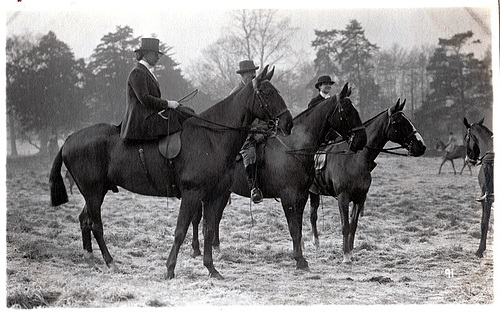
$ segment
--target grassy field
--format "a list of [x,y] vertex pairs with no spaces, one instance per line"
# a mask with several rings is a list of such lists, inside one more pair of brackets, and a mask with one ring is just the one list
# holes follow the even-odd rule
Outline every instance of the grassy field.
[[166,280],[166,260],[172,244],[179,204],[179,200],[140,196],[121,189],[118,194],[108,193],[103,206],[103,215],[105,238],[120,272],[107,270],[94,239],[94,253],[100,270],[90,269],[84,260],[78,216],[85,202],[77,189],[68,203],[55,208],[50,205],[48,184],[49,162],[32,157],[9,160],[7,164],[6,295],[7,306],[17,308],[47,307],[84,308],[107,307],[184,307],[206,305],[219,307],[261,305],[272,306],[434,304],[478,304],[482,307],[494,304],[493,277],[493,213],[485,258],[479,259],[473,255],[479,245],[481,208],[474,200],[479,194],[476,167],[471,177],[467,169],[462,176],[453,174],[450,163],[445,164],[442,175],[437,175],[440,158],[410,158],[382,156],[378,159],[364,214],[360,220],[354,249],[355,259],[352,265],[342,264],[342,241],[336,199],[324,196],[319,211],[320,249],[314,248],[309,220],[309,203],[305,211],[303,236],[305,243],[304,255],[309,262],[310,271],[297,271],[292,256],[292,243],[280,203],[272,199],[250,207],[249,200],[232,194],[232,204],[227,207],[221,225],[221,250],[214,253],[214,265],[226,279],[222,281],[210,279],[200,257],[191,259],[191,228],[179,254],[175,280]]

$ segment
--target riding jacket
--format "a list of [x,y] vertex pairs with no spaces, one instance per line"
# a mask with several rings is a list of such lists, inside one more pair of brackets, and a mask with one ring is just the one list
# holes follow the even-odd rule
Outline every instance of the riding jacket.
[[[130,139],[141,139],[146,140],[155,139],[180,130],[181,124],[178,114],[172,109],[168,108],[168,101],[161,98],[159,83],[149,70],[143,65],[138,63],[129,74],[126,91],[127,101],[127,105],[121,127],[120,137]],[[163,114],[167,119],[161,117],[158,112],[165,110]]]

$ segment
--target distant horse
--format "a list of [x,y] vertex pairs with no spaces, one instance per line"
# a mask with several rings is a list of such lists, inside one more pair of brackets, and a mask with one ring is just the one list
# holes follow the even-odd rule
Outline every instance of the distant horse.
[[[484,118],[477,123],[470,124],[465,117],[464,119],[464,124],[467,129],[464,139],[467,149],[467,154],[466,161],[473,165],[482,165],[479,171],[478,180],[482,193],[483,194],[489,194],[482,202],[481,235],[479,247],[475,254],[477,257],[482,258],[486,247],[486,242],[490,216],[491,212],[491,207],[494,200],[492,192],[493,192],[493,164],[494,160],[493,139],[493,132],[483,125]],[[489,180],[490,185],[487,184],[488,180],[486,176],[485,166],[491,166],[491,176]]]
[[[406,101],[402,103],[398,100],[395,106],[382,112],[364,123],[368,139],[364,150],[352,155],[338,154],[338,147],[333,145],[326,152],[326,162],[325,166],[316,177],[315,183],[310,193],[311,205],[310,219],[314,235],[315,245],[319,247],[319,240],[316,222],[320,195],[335,196],[338,201],[342,227],[344,263],[351,263],[356,230],[359,217],[363,210],[371,182],[371,172],[376,166],[375,160],[380,152],[390,152],[384,149],[385,144],[389,141],[399,144],[408,151],[408,155],[417,157],[424,154],[426,147],[422,138],[409,119],[402,111]],[[353,208],[349,219],[349,205],[352,200]]]
[[212,244],[215,227],[216,208],[221,200],[221,194],[226,194],[230,188],[232,179],[231,170],[235,165],[236,156],[244,142],[254,119],[274,122],[283,134],[289,135],[293,125],[292,116],[278,91],[270,82],[274,69],[269,72],[267,65],[261,73],[238,92],[216,104],[199,115],[187,119],[183,124],[183,129],[181,133],[182,149],[174,159],[168,160],[160,155],[157,142],[133,142],[119,138],[120,129],[111,125],[99,124],[84,129],[69,136],[54,160],[50,178],[52,204],[56,206],[68,201],[62,177],[60,172],[63,162],[73,177],[86,203],[79,217],[85,254],[89,260],[93,260],[92,255],[91,232],[97,241],[107,267],[117,269],[104,241],[101,214],[101,206],[108,190],[118,191],[117,185],[139,194],[145,195],[182,198],[175,231],[173,246],[167,261],[167,278],[173,278],[178,253],[194,214],[203,205],[205,243],[203,263],[207,268],[211,277],[222,279],[222,275],[214,267],[212,255]]
[[444,151],[443,157],[442,158],[442,162],[440,165],[438,174],[442,173],[441,172],[441,169],[443,165],[446,161],[450,161],[452,165],[454,172],[456,176],[456,172],[453,160],[456,159],[463,159],[463,166],[460,172],[460,176],[461,175],[466,165],[467,166],[468,166],[471,176],[472,174],[471,166],[465,161],[466,153],[466,147],[462,145],[456,146],[452,152],[448,152],[444,149],[446,149],[446,144],[442,141],[438,139],[435,145],[435,149],[439,151]]
[[[301,243],[303,211],[307,201],[308,191],[314,179],[314,155],[324,141],[327,133],[332,129],[338,132],[345,140],[349,139],[350,145],[344,143],[343,148],[348,148],[352,153],[362,149],[366,143],[366,133],[358,113],[349,97],[350,91],[347,82],[340,93],[303,112],[294,118],[294,127],[291,135],[284,138],[270,138],[257,146],[257,160],[258,184],[265,198],[280,198],[287,221],[289,230],[293,243],[293,251],[297,269],[308,269],[308,264],[303,256]],[[250,197],[250,189],[246,180],[246,174],[242,161],[238,161],[234,173],[234,179],[230,191],[242,196]],[[198,228],[201,217],[201,210],[193,221],[193,243],[194,255],[199,255]],[[225,193],[225,200],[220,207],[217,222],[214,246],[219,246],[218,230],[225,204],[229,198],[230,192]]]

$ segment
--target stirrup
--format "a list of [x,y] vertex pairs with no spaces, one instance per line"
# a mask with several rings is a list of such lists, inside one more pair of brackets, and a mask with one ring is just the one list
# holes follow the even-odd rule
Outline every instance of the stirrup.
[[485,194],[480,197],[481,198],[476,199],[477,202],[484,202],[487,198],[488,194],[487,193],[483,193]]
[[259,188],[253,188],[251,192],[251,199],[255,204],[260,203],[264,200],[263,199],[262,193]]

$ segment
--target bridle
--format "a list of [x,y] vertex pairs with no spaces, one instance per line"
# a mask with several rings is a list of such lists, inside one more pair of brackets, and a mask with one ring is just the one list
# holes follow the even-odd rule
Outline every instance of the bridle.
[[[186,118],[191,117],[195,118],[204,122],[204,124],[198,125],[214,131],[245,131],[249,133],[266,133],[264,134],[272,133],[272,135],[276,135],[278,130],[279,118],[284,114],[289,111],[286,106],[280,111],[274,115],[271,109],[270,102],[261,94],[262,92],[256,88],[254,88],[254,95],[252,101],[252,107],[254,107],[257,100],[259,104],[259,107],[263,110],[266,115],[268,119],[268,125],[270,129],[268,130],[251,129],[249,126],[238,127],[234,127],[222,124],[203,118],[196,114],[191,113],[186,111],[178,111],[176,112],[182,115],[185,115]],[[164,120],[169,118],[162,115],[164,111],[158,113]]]
[[[481,165],[485,157],[493,151],[489,150],[485,152],[483,156],[481,156],[480,157],[481,153],[479,146],[476,136],[470,133],[470,128],[472,127],[468,127],[466,133],[464,137],[464,141],[466,142],[467,146],[467,158],[475,162],[475,165]],[[470,157],[469,156],[469,149],[476,150],[477,147],[477,157],[474,159]],[[474,144],[472,148],[470,148],[470,141],[472,138],[472,143]]]
[[[381,152],[394,155],[403,156],[407,157],[410,156],[410,146],[413,142],[415,135],[417,131],[409,120],[406,116],[402,111],[398,111],[392,114],[390,112],[388,108],[387,113],[389,117],[388,119],[387,130],[392,124],[396,124],[393,117],[397,114],[402,114],[403,118],[407,120],[413,128],[413,131],[403,139],[403,143],[398,146],[390,148],[382,149],[366,146],[367,148],[380,151]],[[399,149],[406,149],[407,153],[392,152],[393,150],[397,150]]]
[[[271,111],[269,102],[266,98],[264,94],[259,89],[254,86],[254,91],[255,89],[253,100],[253,106],[255,106],[256,99],[258,100],[259,106],[265,113],[268,120],[268,124],[269,130],[263,132],[267,133],[271,132],[271,135],[277,135],[279,120],[281,116],[289,111],[286,105],[282,110],[275,114]],[[262,133],[262,130],[251,129],[249,133]],[[275,88],[275,91],[279,93]]]
[[338,109],[339,113],[339,118],[341,123],[342,123],[344,119],[345,121],[349,130],[347,135],[342,135],[336,131],[334,130],[337,135],[343,138],[342,139],[341,141],[334,143],[337,144],[347,143],[347,149],[340,153],[346,153],[344,154],[353,153],[350,149],[357,131],[365,130],[365,126],[363,124],[357,127],[352,128],[348,120],[345,115],[344,108],[343,109],[341,102],[346,98],[342,98],[342,99],[336,101],[336,105],[330,116],[332,116]]

